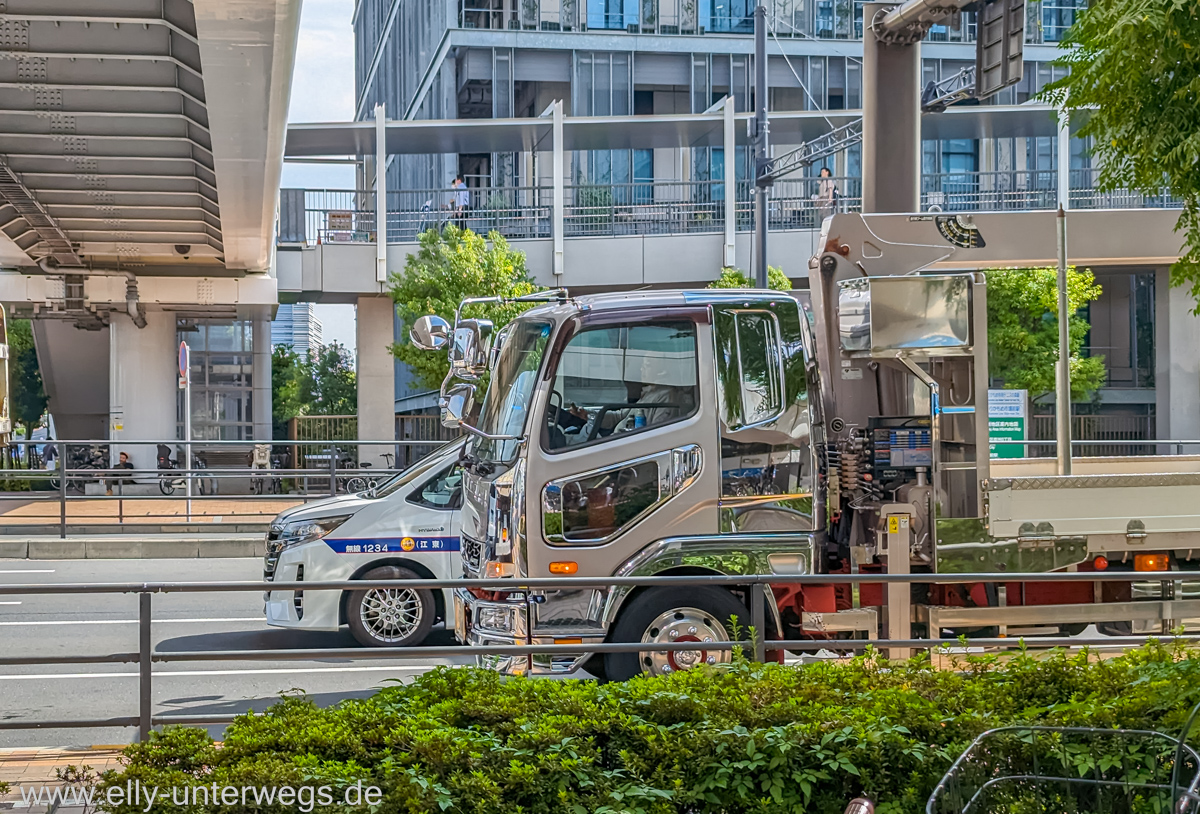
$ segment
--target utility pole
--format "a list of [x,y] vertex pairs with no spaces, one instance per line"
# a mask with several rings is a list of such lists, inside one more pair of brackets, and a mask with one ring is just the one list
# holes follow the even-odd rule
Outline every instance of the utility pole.
[[[756,284],[759,289],[768,289],[767,239],[768,235],[768,194],[774,179],[769,175],[768,140],[768,93],[766,44],[767,34],[767,10],[764,1],[760,0],[755,8],[754,21],[755,49],[755,98],[756,112],[753,131],[755,187],[755,224]],[[726,179],[726,183],[732,183],[736,179]]]

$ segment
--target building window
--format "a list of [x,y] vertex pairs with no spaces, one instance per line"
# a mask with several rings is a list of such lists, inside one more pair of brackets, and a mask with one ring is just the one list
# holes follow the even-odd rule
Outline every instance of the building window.
[[[200,320],[181,322],[177,330],[177,340],[188,342],[190,352],[192,438],[198,440],[249,440],[254,438],[252,403],[253,375],[253,334],[251,321],[235,321]],[[177,400],[177,436],[182,440],[184,421],[182,392]]]

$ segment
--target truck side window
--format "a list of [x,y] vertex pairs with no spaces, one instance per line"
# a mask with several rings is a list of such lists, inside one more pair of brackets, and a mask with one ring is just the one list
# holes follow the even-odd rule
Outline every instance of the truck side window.
[[457,509],[461,504],[461,492],[462,470],[456,465],[439,472],[426,481],[409,495],[408,502],[428,508],[437,509]]
[[699,402],[696,327],[690,320],[672,320],[619,325],[605,325],[582,330],[569,341],[560,358],[545,419],[543,445],[549,451],[570,449],[656,428],[693,415]]
[[779,414],[783,405],[782,373],[780,364],[778,328],[773,317],[769,312],[741,312],[736,314],[736,331],[738,339],[741,382],[742,416],[745,424],[754,424],[771,418]]
[[553,486],[561,493],[561,510],[545,516],[547,538],[558,544],[596,544],[614,536],[632,525],[660,500],[660,475],[658,463],[652,460],[645,460]]

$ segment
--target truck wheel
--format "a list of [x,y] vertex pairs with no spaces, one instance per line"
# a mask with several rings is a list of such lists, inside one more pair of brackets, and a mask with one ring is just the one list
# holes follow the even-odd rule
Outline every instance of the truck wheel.
[[[425,639],[434,622],[435,604],[431,590],[399,585],[394,588],[360,590],[352,591],[349,595],[346,608],[349,627],[354,637],[361,645],[369,647],[398,647],[418,645]],[[396,566],[380,566],[362,575],[362,580],[418,580],[419,575],[408,569]]]
[[732,658],[729,650],[709,651],[702,649],[705,642],[732,641],[733,616],[743,631],[749,626],[749,609],[728,591],[713,587],[651,589],[637,596],[622,612],[613,629],[610,641],[655,643],[678,642],[698,642],[698,650],[680,651],[648,651],[605,654],[605,673],[608,680],[621,681],[639,674],[660,675],[691,668],[699,664],[728,663]]

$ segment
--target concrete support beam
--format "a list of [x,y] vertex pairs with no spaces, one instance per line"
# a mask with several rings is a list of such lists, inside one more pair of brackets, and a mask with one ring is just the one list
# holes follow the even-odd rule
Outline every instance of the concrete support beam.
[[[1169,281],[1169,267],[1157,269],[1155,283],[1156,373],[1155,378],[1156,400],[1156,433],[1159,439],[1200,440],[1200,355],[1200,318],[1192,313],[1195,304],[1185,288],[1171,288]],[[1183,451],[1190,454],[1200,453],[1200,447],[1185,447]],[[1174,452],[1175,448],[1162,448],[1160,452]]]
[[255,440],[271,440],[273,427],[272,416],[272,378],[271,309],[259,305],[252,321],[253,360],[252,371],[252,406],[253,436]]
[[863,77],[863,133],[862,158],[863,212],[919,212],[921,130],[920,113],[921,70],[920,45],[889,45],[878,40],[870,25],[876,14],[895,5],[890,3],[867,3],[864,7]]
[[[357,368],[358,436],[359,440],[382,440],[395,438],[395,360],[389,347],[394,341],[394,306],[389,296],[360,296],[357,301]],[[394,447],[381,445],[360,447],[360,461],[370,463],[375,467],[386,466],[381,453],[394,453]]]
[[723,106],[723,147],[724,169],[724,209],[725,213],[723,258],[721,263],[725,267],[736,266],[736,228],[737,224],[736,209],[736,125],[734,97],[726,95]]
[[109,327],[109,360],[108,369],[110,461],[116,463],[120,452],[128,453],[135,468],[153,470],[156,466],[156,441],[176,438],[178,378],[177,360],[176,322],[174,313],[147,309],[145,328],[140,329],[124,314],[115,314]]
[[553,270],[555,275],[562,275],[564,268],[564,219],[565,197],[564,143],[563,138],[564,120],[563,101],[557,100],[553,103],[552,120],[552,131],[553,153],[552,163],[553,183],[552,216],[552,231],[554,243]]

